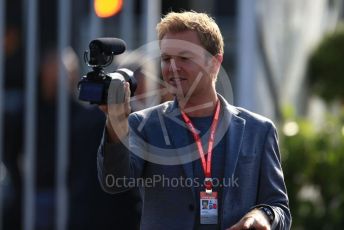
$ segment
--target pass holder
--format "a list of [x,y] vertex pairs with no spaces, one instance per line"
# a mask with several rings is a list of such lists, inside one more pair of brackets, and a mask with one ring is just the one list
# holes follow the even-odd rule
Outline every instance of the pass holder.
[[210,195],[212,194],[212,178],[208,177],[206,177],[205,180],[205,188],[206,188],[205,192]]

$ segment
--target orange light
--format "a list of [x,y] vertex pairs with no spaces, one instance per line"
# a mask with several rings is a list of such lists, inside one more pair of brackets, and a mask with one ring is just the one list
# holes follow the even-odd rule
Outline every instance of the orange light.
[[98,17],[105,18],[113,16],[119,12],[122,8],[123,2],[123,0],[94,0],[94,6],[95,12]]

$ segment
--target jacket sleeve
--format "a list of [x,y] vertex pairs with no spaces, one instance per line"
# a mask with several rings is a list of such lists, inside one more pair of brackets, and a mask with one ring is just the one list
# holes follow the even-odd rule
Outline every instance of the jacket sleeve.
[[140,158],[141,152],[145,152],[145,142],[137,134],[134,130],[140,122],[135,115],[129,116],[129,136],[120,142],[115,144],[107,142],[107,132],[105,127],[102,139],[99,148],[98,147],[97,159],[98,179],[104,191],[112,194],[126,191],[133,187],[137,186],[136,179],[142,177],[142,173],[144,168],[145,162],[141,156]]
[[278,139],[276,130],[273,124],[269,123],[270,127],[267,133],[265,142],[263,154],[261,159],[260,180],[258,198],[258,206],[269,206],[273,210],[274,214],[274,220],[272,224],[272,229],[277,229],[281,230],[290,229],[291,225],[291,216],[289,208],[289,203],[282,169],[281,164],[280,154],[278,144]]

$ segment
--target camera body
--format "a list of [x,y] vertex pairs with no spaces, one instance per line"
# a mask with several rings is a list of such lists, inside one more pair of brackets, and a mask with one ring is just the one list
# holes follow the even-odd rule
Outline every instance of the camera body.
[[96,104],[101,105],[111,103],[119,104],[124,102],[124,93],[123,82],[129,82],[131,94],[133,96],[137,86],[137,83],[131,70],[123,68],[119,69],[112,73],[104,73],[103,68],[111,64],[114,55],[120,54],[125,51],[125,44],[122,40],[114,38],[99,38],[90,42],[89,47],[90,58],[88,58],[88,51],[85,52],[84,57],[85,63],[94,70],[89,72],[79,81],[78,86],[79,94],[78,99],[84,101],[90,102],[92,104]]
[[129,82],[131,94],[133,96],[137,86],[133,73],[131,70],[123,68],[117,70],[113,73],[107,73],[95,71],[90,72],[80,80],[78,84],[79,94],[79,100],[90,102],[92,104],[97,104],[99,105],[111,103],[119,104],[124,102],[124,95],[123,82]]

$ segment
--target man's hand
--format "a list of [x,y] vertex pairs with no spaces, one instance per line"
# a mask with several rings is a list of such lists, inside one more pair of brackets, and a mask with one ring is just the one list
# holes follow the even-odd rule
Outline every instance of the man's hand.
[[270,230],[271,228],[268,218],[261,210],[257,209],[254,209],[249,212],[237,223],[231,227],[226,230],[240,230],[245,229],[266,230]]
[[120,141],[120,140],[128,135],[129,126],[128,123],[128,117],[131,111],[130,104],[130,87],[128,82],[125,82],[123,88],[124,86],[124,90],[125,96],[124,103],[120,104],[115,104],[101,105],[100,104],[99,109],[103,111],[107,117],[106,122],[107,131],[109,136],[109,142],[116,143]]

